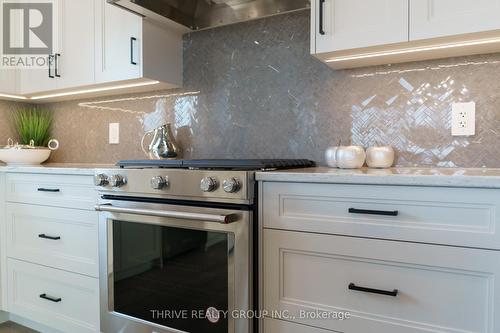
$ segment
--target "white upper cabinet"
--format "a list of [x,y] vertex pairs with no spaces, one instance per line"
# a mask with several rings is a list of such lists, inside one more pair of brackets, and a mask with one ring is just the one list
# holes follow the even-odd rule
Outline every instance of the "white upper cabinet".
[[397,43],[408,41],[408,0],[313,0],[312,4],[314,16],[313,37],[316,41],[315,52],[320,53],[367,47],[376,45]]
[[410,40],[417,40],[478,32],[491,30],[500,29],[500,0],[414,0],[410,2]]
[[53,54],[50,55],[51,65],[49,69],[20,69],[20,94],[35,94],[41,92],[70,88],[92,84],[94,80],[94,0],[81,0],[77,1],[59,0],[54,0],[54,43]]
[[159,81],[162,88],[173,88],[182,86],[182,34],[187,31],[155,25],[139,16],[101,0],[95,0],[97,8],[96,51],[95,55],[96,61],[96,83],[104,83],[137,80],[146,82],[151,81]]
[[96,36],[96,45],[98,45],[96,52],[96,78],[98,82],[116,81],[140,78],[142,75],[141,43],[142,45],[142,17],[100,0],[96,0],[99,21],[97,25]]
[[86,93],[86,97],[91,96],[140,91],[175,88],[182,86],[182,35],[190,30],[177,24],[165,22],[162,26],[154,24],[140,16],[110,4],[105,0],[51,0],[53,4],[53,44],[51,54],[45,57],[50,64],[49,68],[30,69],[0,70],[0,98],[24,98],[29,101],[44,102],[83,97],[79,94]]
[[334,69],[362,67],[385,64],[417,61],[478,54],[500,52],[500,0],[343,0],[313,0],[311,19],[311,53]]

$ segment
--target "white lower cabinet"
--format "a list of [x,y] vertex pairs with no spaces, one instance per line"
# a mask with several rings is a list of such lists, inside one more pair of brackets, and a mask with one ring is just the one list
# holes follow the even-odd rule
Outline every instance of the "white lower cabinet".
[[402,186],[331,184],[311,184],[267,182],[263,186],[265,199],[262,204],[263,208],[263,226],[268,228],[312,232],[409,241],[427,243],[500,250],[500,191],[495,189]]
[[80,275],[8,258],[8,299],[10,312],[59,330],[68,333],[94,333],[100,331],[99,318],[99,307],[94,304],[98,304],[99,292],[98,280]]
[[[265,229],[263,242],[264,254],[264,309],[278,311],[288,311],[293,322],[319,328],[347,333],[421,333],[428,332],[465,333],[493,333],[500,332],[500,265],[500,252],[485,250],[329,235]],[[317,318],[316,311],[331,317],[334,312],[350,312],[350,318],[345,320]],[[317,332],[310,329],[292,328],[290,332]],[[270,327],[285,325],[271,322]]]
[[98,278],[98,212],[62,208],[35,206],[8,203],[5,210],[6,214],[5,218],[7,235],[7,256],[13,258],[58,268]]
[[25,320],[34,328],[43,332],[84,333],[100,333],[99,302],[98,213],[93,209],[98,195],[93,189],[91,175],[22,173],[8,173],[0,177],[0,210],[0,244],[2,288],[2,309]]
[[39,174],[11,173],[6,174],[5,186],[6,202],[23,203],[31,205],[61,207],[95,211],[94,206],[97,202],[98,197],[95,191],[92,177],[81,175],[61,175]]

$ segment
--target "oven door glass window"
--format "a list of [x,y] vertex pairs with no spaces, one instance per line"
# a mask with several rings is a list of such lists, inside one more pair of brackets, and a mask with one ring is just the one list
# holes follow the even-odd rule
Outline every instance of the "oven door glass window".
[[[189,332],[228,332],[228,320],[221,314],[218,319],[213,316],[213,309],[228,311],[228,285],[229,255],[232,250],[231,234],[178,228],[120,221],[113,221],[113,284],[110,302],[113,306],[115,312],[167,327]],[[212,309],[207,316],[206,309]]]

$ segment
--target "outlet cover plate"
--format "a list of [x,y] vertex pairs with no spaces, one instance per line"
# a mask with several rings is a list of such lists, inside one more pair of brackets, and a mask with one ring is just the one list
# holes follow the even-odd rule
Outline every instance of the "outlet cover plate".
[[119,123],[109,123],[109,144],[119,144]]
[[471,102],[467,103],[452,103],[452,136],[470,136],[475,135],[475,102]]

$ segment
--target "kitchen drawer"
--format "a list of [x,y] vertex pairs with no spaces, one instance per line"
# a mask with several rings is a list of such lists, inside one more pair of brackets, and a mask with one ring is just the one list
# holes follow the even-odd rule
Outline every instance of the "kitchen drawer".
[[[81,333],[100,332],[99,316],[99,294],[98,279],[88,277],[12,259],[8,259],[8,299],[10,312],[59,330],[62,332]],[[46,299],[41,297],[51,298]]]
[[341,333],[307,326],[302,325],[286,321],[267,318],[265,318],[263,325],[263,333]]
[[22,204],[7,203],[5,211],[7,252],[8,257],[27,261],[91,276],[98,277],[98,213],[91,211],[39,206],[33,206]]
[[60,175],[38,174],[23,174],[9,173],[6,177],[6,198],[8,202],[14,202],[49,206],[75,208],[93,210],[98,198],[97,192],[95,191],[92,177],[87,175],[83,176],[77,175]]
[[[492,333],[500,332],[500,252],[495,251],[380,240],[274,230],[264,230],[264,309],[288,311],[297,323],[348,333],[370,332],[387,333],[459,332]],[[342,320],[303,316],[315,311],[327,316],[337,312],[350,312],[350,318]],[[390,292],[397,290],[397,295],[393,296],[364,291],[350,290],[351,282],[356,287],[370,288]]]
[[[492,189],[398,186],[281,183],[265,182],[263,186],[263,223],[265,228],[313,232],[410,241],[492,249],[500,249],[500,190]],[[377,215],[372,213],[389,213],[397,211],[397,216]],[[356,210],[350,213],[350,209]]]

